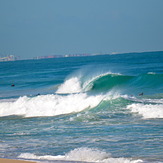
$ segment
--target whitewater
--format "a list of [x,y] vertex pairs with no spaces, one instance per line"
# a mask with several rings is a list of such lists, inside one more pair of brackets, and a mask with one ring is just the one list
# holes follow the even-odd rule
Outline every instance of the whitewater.
[[163,122],[163,52],[145,52],[143,53],[134,53],[110,55],[50,59],[36,60],[30,60],[0,63],[0,78],[1,76],[0,90],[0,157],[5,158],[31,160],[42,162],[97,162],[116,163],[163,162],[163,130],[162,126]]

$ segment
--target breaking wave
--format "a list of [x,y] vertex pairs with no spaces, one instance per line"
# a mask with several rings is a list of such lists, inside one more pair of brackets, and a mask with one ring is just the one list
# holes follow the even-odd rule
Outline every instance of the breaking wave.
[[18,98],[16,101],[8,102],[0,102],[0,116],[3,116],[16,115],[28,117],[43,116],[54,116],[64,114],[76,113],[88,108],[92,108],[96,106],[100,103],[103,98],[103,96],[102,95],[90,96],[84,93],[80,93],[82,94],[71,94],[66,96],[54,95],[42,95],[35,97],[28,97],[26,96]]
[[127,106],[127,109],[129,109],[132,111],[130,112],[137,113],[143,117],[144,119],[153,118],[163,118],[163,104],[154,104],[156,105],[150,104],[143,104],[140,103],[136,104],[132,104]]
[[[93,91],[103,93],[111,90],[116,88],[117,90],[119,89],[125,91],[123,90],[127,90],[131,91],[128,93],[132,93],[135,92],[135,93],[139,92],[143,90],[148,92],[148,93],[153,91],[153,93],[155,93],[155,89],[158,88],[159,88],[157,93],[161,92],[163,89],[162,82],[163,84],[163,75],[161,74],[159,74],[149,73],[136,76],[123,75],[118,73],[114,73],[108,72],[109,73],[105,73],[98,75],[89,77],[89,75],[85,80],[85,76],[84,75],[79,77],[77,76],[72,77],[68,79],[62,84],[61,84],[56,92],[57,93],[77,93],[82,92]],[[148,90],[145,89],[149,88],[148,89]]]
[[[55,94],[43,95],[39,95],[34,97],[30,97],[24,96],[14,100],[12,99],[0,100],[0,116],[6,116],[15,115],[27,117],[50,116],[55,116],[64,114],[68,114],[77,113],[83,111],[87,109],[92,109],[97,107],[100,110],[104,101],[110,101],[115,99],[119,99],[118,104],[119,109],[124,108],[131,111],[133,114],[137,113],[144,118],[163,118],[163,105],[161,102],[163,96],[158,94],[157,99],[154,99],[156,95],[154,92],[158,86],[162,92],[163,86],[162,87],[163,79],[163,75],[159,74],[152,73],[144,74],[136,76],[123,75],[118,73],[114,73],[108,72],[109,73],[104,73],[93,76],[86,76],[85,74],[78,76],[71,77],[65,80],[65,82],[59,86]],[[141,97],[136,94],[142,90],[144,90],[144,93],[148,93],[151,97],[147,99],[145,96]],[[108,105],[105,109],[109,109],[115,107],[112,101]]]
[[28,117],[51,116],[55,116],[65,114],[71,114],[78,113],[84,111],[88,109],[93,111],[94,110],[98,111],[99,112],[103,112],[104,110],[109,113],[111,111],[116,112],[119,110],[123,109],[131,111],[133,114],[137,114],[141,116],[141,117],[145,119],[152,118],[163,118],[163,105],[162,100],[156,99],[158,100],[152,99],[141,99],[134,97],[130,97],[126,95],[113,95],[115,96],[107,95],[89,95],[85,93],[79,93],[81,94],[57,95],[42,95],[35,97],[26,97],[28,96],[21,97],[14,101],[4,101],[0,101],[0,117],[7,116],[15,115],[19,116]]
[[50,156],[52,155],[38,156],[34,154],[28,153],[23,153],[18,156],[18,158],[28,159],[41,160],[54,160],[71,161],[88,162],[95,162],[112,163],[141,163],[144,161],[139,159],[125,158],[113,158],[110,153],[105,152],[98,149],[88,148],[77,148],[69,152],[64,155]]

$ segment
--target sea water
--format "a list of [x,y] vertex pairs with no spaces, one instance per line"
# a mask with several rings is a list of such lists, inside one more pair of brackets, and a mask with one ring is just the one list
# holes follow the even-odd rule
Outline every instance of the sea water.
[[89,56],[85,57],[60,58],[36,60],[28,60],[9,62],[0,62],[0,157],[5,158],[29,160],[33,160],[41,162],[93,162],[118,163],[163,162],[163,52],[146,52],[142,53],[134,53],[110,55]]

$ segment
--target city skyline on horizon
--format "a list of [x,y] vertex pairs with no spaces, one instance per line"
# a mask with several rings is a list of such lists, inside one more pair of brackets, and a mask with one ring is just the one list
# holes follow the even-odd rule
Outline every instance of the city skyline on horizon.
[[92,53],[87,54],[89,53],[74,54],[70,54],[54,55],[56,54],[52,55],[37,56],[30,58],[22,58],[19,56],[13,55],[15,54],[1,55],[0,53],[0,62],[10,61],[25,60],[45,59],[60,58],[76,57],[83,57],[92,56],[107,55],[115,55],[128,54],[132,54],[130,55],[135,54],[148,53],[152,54],[151,53],[159,52],[163,52],[163,51],[146,51],[144,52],[134,52],[118,53],[94,53],[90,54]]

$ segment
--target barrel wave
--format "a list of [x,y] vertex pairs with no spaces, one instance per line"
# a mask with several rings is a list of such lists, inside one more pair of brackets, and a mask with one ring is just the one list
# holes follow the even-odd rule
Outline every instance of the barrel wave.
[[[71,93],[88,92],[105,93],[110,91],[113,89],[124,94],[125,93],[130,95],[132,94],[137,95],[141,92],[145,92],[150,95],[155,94],[161,93],[163,90],[163,85],[162,87],[163,79],[163,75],[161,74],[150,73],[137,75],[138,76],[125,75],[118,73],[113,73],[110,72],[106,73],[91,77],[88,76],[86,81],[82,78],[85,77],[85,74],[81,77],[75,76],[65,80],[65,82],[59,86],[58,91],[57,89],[56,93]],[[157,92],[156,93],[156,88],[158,88]]]
[[133,78],[132,76],[128,76],[117,74],[108,74],[106,75],[101,75],[101,76],[96,78],[92,81],[86,85],[86,88],[89,88],[94,91],[107,91],[115,87],[120,87],[125,86],[125,83],[126,85],[129,81],[129,80]]

